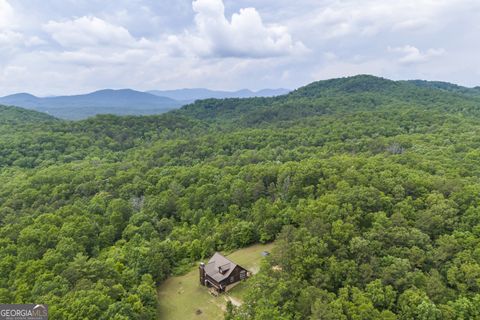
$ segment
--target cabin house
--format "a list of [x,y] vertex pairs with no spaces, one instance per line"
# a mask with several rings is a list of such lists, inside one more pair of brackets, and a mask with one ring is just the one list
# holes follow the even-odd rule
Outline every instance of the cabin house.
[[219,253],[217,251],[208,262],[207,264],[201,263],[199,267],[200,279],[200,284],[214,289],[218,292],[222,292],[227,291],[237,284],[240,281],[247,278],[250,274],[246,269],[236,264]]

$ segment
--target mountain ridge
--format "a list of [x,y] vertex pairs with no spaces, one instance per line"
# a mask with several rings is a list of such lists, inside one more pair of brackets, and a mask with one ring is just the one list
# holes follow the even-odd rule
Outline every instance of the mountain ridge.
[[12,105],[47,113],[59,118],[73,120],[77,120],[100,114],[134,115],[159,114],[180,107],[183,103],[169,98],[156,96],[145,92],[137,91],[130,89],[122,89],[118,90],[110,89],[104,89],[85,94],[64,96],[44,97],[39,97],[26,93],[14,94],[0,98],[0,103],[6,105]]
[[273,89],[265,89],[254,91],[247,89],[242,89],[234,91],[211,90],[204,88],[181,88],[183,89],[167,90],[151,90],[146,92],[158,95],[168,97],[173,99],[193,102],[196,100],[208,99],[213,98],[219,99],[230,98],[238,98],[261,97],[268,97],[282,95],[289,93],[291,90],[283,88]]
[[[233,113],[238,117],[240,111],[249,112],[251,101],[261,101],[261,105],[269,105],[275,102],[285,103],[289,100],[300,98],[305,99],[315,99],[328,96],[337,99],[341,99],[347,95],[357,94],[368,100],[368,95],[375,93],[375,99],[391,99],[407,102],[420,101],[419,95],[431,95],[435,100],[438,93],[443,98],[453,99],[452,94],[462,98],[475,100],[480,98],[480,87],[470,88],[451,83],[439,81],[413,80],[400,80],[396,81],[371,75],[358,75],[354,76],[316,81],[291,91],[284,89],[264,89],[256,92],[246,89],[235,91],[217,91],[200,88],[157,91],[165,93],[171,97],[155,95],[152,91],[144,92],[131,89],[104,89],[85,94],[65,96],[43,97],[38,97],[26,92],[14,94],[0,98],[0,104],[17,106],[46,113],[56,117],[71,120],[78,120],[101,114],[130,115],[143,115],[158,114],[177,109],[180,113],[195,114],[201,119],[214,117],[221,112],[226,116]],[[200,97],[206,97],[213,94],[218,96],[236,94],[244,97],[203,98],[192,100],[174,100],[171,95],[177,98]],[[276,95],[287,91],[289,93]]]
[[[466,93],[462,91],[445,90],[434,85],[426,86],[410,81],[396,81],[369,75],[358,75],[356,76],[317,81],[301,87],[285,95],[273,97],[251,98],[240,99],[236,98],[200,100],[182,107],[177,112],[195,117],[202,120],[211,120],[219,118],[233,122],[239,121],[256,122],[261,122],[272,117],[278,117],[288,119],[289,115],[294,117],[329,113],[336,112],[349,112],[362,108],[374,108],[399,104],[408,104],[417,108],[435,105],[440,108],[452,108],[456,102],[461,101],[471,105],[471,111],[480,104],[480,94],[475,94],[476,89],[465,88]],[[292,113],[293,108],[298,111]]]
[[[103,89],[84,94],[40,97],[24,92],[8,95],[0,98],[0,104],[16,106],[47,113],[59,118],[70,120],[78,120],[101,114],[132,115],[141,115],[160,114],[198,100],[210,98],[222,99],[232,97],[246,98],[256,96],[274,96],[288,93],[289,89],[264,89],[256,92],[246,89],[235,91],[216,91],[202,88],[159,91],[157,90],[146,92],[125,88],[127,89]],[[167,96],[160,95],[163,91]]]

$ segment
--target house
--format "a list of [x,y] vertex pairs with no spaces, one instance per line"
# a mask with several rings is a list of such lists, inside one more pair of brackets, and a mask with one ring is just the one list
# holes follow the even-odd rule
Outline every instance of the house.
[[200,284],[208,287],[212,287],[219,292],[227,291],[230,289],[240,281],[249,277],[250,273],[244,268],[236,264],[224,256],[217,252],[216,252],[208,262],[207,264],[201,263],[199,267],[200,279]]

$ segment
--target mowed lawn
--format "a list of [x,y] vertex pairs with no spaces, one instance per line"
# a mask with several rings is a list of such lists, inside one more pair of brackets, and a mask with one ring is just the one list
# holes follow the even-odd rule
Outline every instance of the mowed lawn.
[[[182,276],[170,277],[158,288],[158,299],[159,303],[158,312],[158,319],[167,320],[185,320],[196,319],[200,320],[205,319],[214,320],[223,318],[228,296],[224,294],[214,297],[209,293],[207,288],[199,285],[199,274],[198,267],[194,267],[190,272]],[[226,256],[236,263],[255,273],[258,271],[261,261],[263,257],[261,253],[272,249],[273,244],[268,244],[264,245],[258,244],[234,252]],[[230,291],[228,295],[238,301],[241,300],[245,290],[245,286],[241,283]]]

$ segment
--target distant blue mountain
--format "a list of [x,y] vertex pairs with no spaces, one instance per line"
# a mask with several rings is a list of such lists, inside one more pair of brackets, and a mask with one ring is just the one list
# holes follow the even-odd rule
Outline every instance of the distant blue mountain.
[[87,118],[99,114],[134,115],[146,115],[163,113],[200,99],[215,98],[219,99],[230,98],[267,97],[286,94],[290,91],[286,89],[266,89],[255,92],[246,89],[232,92],[226,91],[217,91],[199,88],[197,89],[188,89],[142,92],[129,89],[114,90],[110,89],[101,90],[86,94],[66,96],[43,97],[39,97],[26,93],[20,93],[7,96],[0,98],[0,104],[21,107],[47,113],[58,118],[77,120]]
[[196,100],[212,98],[222,99],[227,98],[238,98],[261,97],[268,97],[282,95],[286,94],[291,91],[287,89],[265,89],[258,91],[253,91],[246,89],[235,91],[220,91],[212,90],[201,88],[193,88],[191,89],[163,90],[154,90],[147,92],[158,96],[167,97],[179,101],[185,101],[192,102]]
[[27,93],[23,93],[15,94],[0,98],[0,104],[17,106],[44,112],[59,118],[70,119],[74,120],[86,118],[98,114],[136,115],[157,114],[181,107],[184,103],[173,99],[128,89],[116,90],[106,89],[87,94],[80,95],[49,97],[40,98]]

